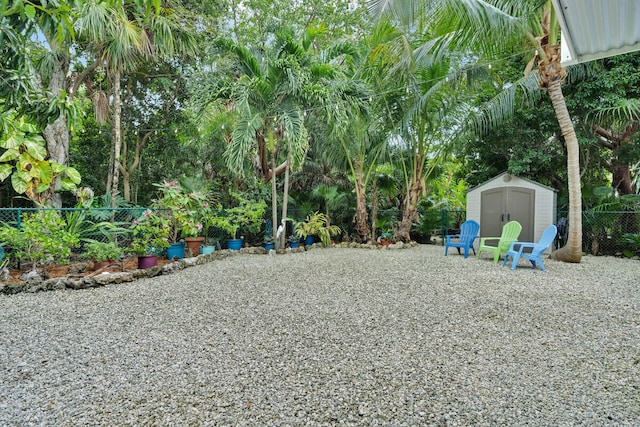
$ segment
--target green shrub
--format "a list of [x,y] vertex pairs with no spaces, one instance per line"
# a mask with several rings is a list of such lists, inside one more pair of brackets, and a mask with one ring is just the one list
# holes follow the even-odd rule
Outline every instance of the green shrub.
[[0,230],[0,241],[11,249],[11,257],[21,261],[30,263],[34,270],[40,265],[45,265],[54,263],[65,264],[69,262],[72,248],[79,245],[78,235],[67,231],[65,221],[57,211],[51,210],[42,210],[27,215],[22,222],[20,230],[10,224],[3,224]]

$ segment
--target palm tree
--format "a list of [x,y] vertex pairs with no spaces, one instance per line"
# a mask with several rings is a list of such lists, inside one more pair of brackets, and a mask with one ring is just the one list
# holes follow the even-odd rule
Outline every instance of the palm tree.
[[458,134],[448,129],[461,129],[460,112],[465,110],[463,91],[458,87],[460,82],[467,80],[466,73],[456,71],[449,56],[431,57],[420,57],[415,48],[419,43],[412,25],[404,25],[400,22],[381,21],[373,33],[374,48],[370,59],[383,77],[378,84],[387,90],[382,90],[387,123],[390,128],[389,135],[399,155],[393,160],[402,171],[404,178],[404,190],[402,210],[402,218],[394,232],[394,240],[409,241],[410,230],[416,219],[419,200],[428,192],[427,181],[433,177],[436,165]]
[[309,27],[301,35],[285,29],[276,32],[274,40],[265,48],[253,50],[229,40],[222,40],[217,43],[223,50],[234,55],[234,76],[225,83],[221,81],[219,72],[212,75],[214,83],[212,88],[206,88],[202,96],[208,96],[208,103],[212,104],[222,99],[226,101],[219,107],[230,109],[237,115],[236,123],[224,157],[230,170],[243,171],[246,160],[254,154],[253,163],[258,175],[265,183],[272,182],[273,214],[273,223],[277,225],[277,213],[275,208],[276,192],[275,178],[285,172],[285,178],[282,219],[286,218],[289,170],[302,165],[309,143],[306,121],[312,116],[322,119],[330,118],[340,120],[340,110],[335,108],[337,103],[350,98],[350,86],[334,84],[341,74],[341,63],[333,60],[344,52],[336,49],[318,53],[314,49],[313,42],[318,35],[323,33],[323,28]]
[[[471,49],[487,58],[502,54],[518,43],[527,43],[533,56],[525,70],[526,75],[536,66],[539,87],[548,93],[555,111],[567,149],[570,230],[567,245],[552,254],[555,259],[570,262],[580,262],[582,253],[582,215],[578,142],[561,87],[566,71],[560,63],[560,39],[558,19],[549,0],[528,1],[514,0],[491,1],[487,0],[467,0],[463,2],[458,0],[368,0],[370,10],[379,16],[383,13],[391,13],[403,19],[421,17],[420,21],[429,25],[434,34],[438,35],[417,50],[418,54],[440,54],[447,48],[463,52]],[[492,124],[491,119],[500,116],[492,115],[487,123]],[[509,113],[509,107],[500,111]]]
[[371,228],[369,224],[369,216],[367,206],[367,190],[375,175],[375,169],[385,154],[386,142],[384,136],[375,120],[362,114],[353,113],[349,126],[337,131],[334,138],[325,138],[325,142],[322,147],[323,154],[330,163],[348,171],[350,177],[353,182],[356,199],[356,207],[355,218],[356,230],[361,240],[365,243],[371,239]]
[[[95,0],[86,2],[82,5],[81,16],[78,22],[78,33],[84,45],[95,57],[95,62],[87,68],[86,78],[94,70],[99,67],[105,68],[111,82],[111,115],[113,131],[110,168],[112,207],[115,207],[119,184],[119,174],[122,167],[120,160],[122,144],[122,136],[121,113],[122,109],[121,94],[121,81],[123,73],[132,70],[143,61],[154,59],[168,59],[177,54],[189,55],[195,52],[195,38],[190,34],[183,30],[174,10],[160,6],[158,0],[146,0],[138,6],[139,2],[124,2],[117,0]],[[108,102],[108,97],[103,95],[96,98],[98,104]]]

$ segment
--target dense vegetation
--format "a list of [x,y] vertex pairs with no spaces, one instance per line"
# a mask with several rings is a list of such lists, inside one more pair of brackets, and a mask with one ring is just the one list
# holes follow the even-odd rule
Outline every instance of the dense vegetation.
[[[534,79],[522,77],[534,50],[513,36],[498,47],[479,46],[461,37],[456,43],[442,43],[454,22],[436,21],[426,13],[425,2],[388,2],[341,0],[172,0],[108,0],[31,2],[23,0],[2,0],[0,86],[1,206],[76,206],[77,187],[92,187],[96,204],[150,206],[158,195],[156,183],[175,180],[205,193],[221,207],[232,208],[242,199],[263,200],[271,207],[274,225],[284,216],[299,219],[319,210],[352,237],[365,241],[392,229],[396,239],[408,239],[411,228],[421,221],[419,210],[435,208],[464,209],[464,191],[504,171],[557,188],[562,211],[569,207],[566,135],[558,123],[556,111]],[[618,195],[637,194],[640,159],[638,146],[640,55],[633,53],[567,69],[563,92],[579,146],[582,209],[603,205],[599,187],[608,186]],[[540,11],[545,1],[521,2],[522,14]],[[415,5],[411,12],[379,9],[380,3]],[[513,101],[505,107],[506,92]]]

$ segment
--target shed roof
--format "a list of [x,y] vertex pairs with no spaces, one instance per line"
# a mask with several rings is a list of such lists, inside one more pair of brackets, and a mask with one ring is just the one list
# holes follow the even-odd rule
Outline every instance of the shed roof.
[[551,0],[558,17],[561,28],[561,35],[562,63],[566,65],[589,61],[640,50],[640,2],[636,0]]
[[[500,179],[506,175],[511,175],[507,173],[509,172],[504,172],[486,181],[467,190],[467,193],[471,192],[487,184],[496,180]],[[524,181],[528,182],[534,185],[554,192],[558,192],[558,190],[529,179],[516,176],[512,174],[512,176]]]

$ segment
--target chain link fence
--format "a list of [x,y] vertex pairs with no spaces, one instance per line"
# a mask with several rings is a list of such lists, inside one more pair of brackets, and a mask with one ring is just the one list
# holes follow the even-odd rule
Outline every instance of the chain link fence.
[[[69,228],[79,233],[80,238],[107,241],[115,237],[123,246],[127,244],[127,232],[133,220],[140,217],[147,208],[138,207],[134,208],[63,208],[59,209],[49,208],[0,208],[0,222],[20,229],[25,216],[41,210],[57,210],[64,218]],[[640,248],[629,236],[636,236],[636,242],[640,242],[640,211],[584,211],[583,216],[583,252],[595,255],[618,255],[638,252]],[[420,243],[433,243],[432,237],[444,238],[447,234],[457,234],[461,223],[466,220],[466,210],[418,210],[418,219],[412,228],[411,237]],[[398,209],[379,210],[376,223],[377,235],[384,233],[391,233],[401,219],[402,212]],[[555,246],[562,247],[566,242],[568,229],[567,212],[558,212],[558,219],[557,223],[559,231]],[[222,238],[224,234],[212,227],[209,237]],[[304,211],[290,210],[291,217],[304,218]],[[348,224],[338,224],[346,232],[354,232]],[[271,226],[270,215],[267,215],[267,227]],[[82,252],[82,247],[75,250],[78,254]]]
[[[640,211],[585,211],[583,214],[583,240],[582,242],[583,252],[595,255],[631,255],[640,250],[640,247],[635,245],[628,240],[630,236],[640,236]],[[561,211],[559,219],[566,218],[566,213]]]

